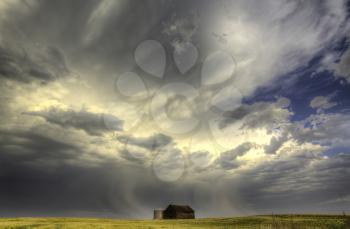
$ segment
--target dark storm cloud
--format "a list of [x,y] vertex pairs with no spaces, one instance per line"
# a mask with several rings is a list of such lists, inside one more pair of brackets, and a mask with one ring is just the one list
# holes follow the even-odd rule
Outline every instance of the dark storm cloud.
[[[179,189],[175,184],[159,184],[149,169],[125,164],[107,157],[98,156],[98,162],[85,160],[87,153],[79,147],[56,140],[49,137],[27,131],[0,131],[0,181],[1,185],[0,194],[0,215],[5,216],[75,216],[134,217],[138,216],[151,217],[152,209],[158,207],[165,207],[169,201],[190,199],[190,193],[187,187]],[[176,194],[178,198],[173,198]]]
[[165,146],[171,143],[172,142],[172,138],[166,135],[162,134],[154,134],[153,136],[147,137],[142,138],[141,136],[140,138],[129,136],[120,136],[117,138],[121,143],[133,145],[152,151]]
[[[41,164],[41,160],[46,161],[44,160],[49,159],[53,161],[58,160],[57,162],[74,158],[76,156],[73,152],[80,151],[76,147],[54,139],[28,131],[0,131],[0,137],[1,160],[2,166],[0,167],[5,167],[9,164],[19,164],[24,163],[28,161],[33,162],[37,161],[37,165],[40,166]],[[10,158],[14,160],[11,163]]]
[[254,144],[248,142],[240,145],[234,149],[227,151],[221,153],[219,158],[216,161],[216,163],[226,170],[234,169],[240,167],[242,164],[242,162],[238,161],[237,158],[244,155],[246,153],[253,147],[254,147]]
[[341,154],[328,159],[324,159],[312,153],[304,152],[310,157],[294,157],[286,159],[281,158],[271,162],[263,164],[247,173],[241,174],[242,180],[235,183],[235,185],[240,187],[240,195],[244,200],[248,204],[259,212],[264,211],[268,214],[269,209],[279,209],[280,212],[289,212],[293,209],[297,209],[302,212],[339,212],[343,209],[349,210],[349,201],[345,201],[339,205],[323,205],[324,202],[348,197],[347,191],[350,187],[347,181],[350,174],[347,168],[350,162],[350,158],[348,154]]
[[[68,212],[71,210],[86,212],[103,212],[105,208],[109,207],[106,200],[103,195],[104,193],[108,198],[108,191],[105,190],[109,183],[105,180],[112,165],[102,167],[92,168],[87,164],[82,166],[71,162],[86,154],[78,148],[46,137],[27,132],[1,132],[0,163],[0,181],[2,185],[0,197],[2,204],[0,208],[1,214],[27,215],[36,214],[47,215],[47,211],[55,210],[57,215],[63,212]],[[81,193],[82,187],[85,187],[85,191]],[[91,179],[98,177],[100,179]]]
[[228,111],[224,113],[222,119],[219,123],[219,128],[224,128],[231,124],[237,122],[241,122],[243,119],[242,128],[255,129],[265,127],[270,127],[274,124],[282,123],[288,120],[288,119],[291,114],[287,109],[282,109],[278,101],[276,102],[278,103],[258,102],[250,105],[248,104],[243,104],[239,107],[232,111]]
[[[122,123],[117,117],[84,111],[64,110],[54,108],[35,112],[27,112],[19,119],[32,120],[35,116],[44,118],[48,122],[68,129],[52,128],[53,134],[45,134],[46,123],[42,124],[40,133],[10,127],[14,131],[0,132],[0,187],[0,215],[9,216],[24,215],[28,216],[39,215],[49,216],[58,215],[75,216],[151,217],[153,208],[162,208],[172,201],[185,203],[189,202],[191,194],[188,189],[169,183],[160,183],[149,168],[129,163],[122,158],[117,160],[99,155],[91,155],[88,149],[79,146],[79,136],[73,137],[72,142],[62,139],[62,133],[68,132],[75,136],[69,128],[83,130],[98,139],[107,131],[114,130],[118,122],[120,130]],[[12,6],[1,13],[5,20],[1,20],[0,80],[11,80],[30,83],[34,81],[47,82],[61,78],[77,69],[92,73],[94,65],[101,64],[103,71],[95,75],[100,76],[99,82],[93,85],[96,90],[105,72],[110,68],[122,67],[122,69],[133,66],[133,52],[138,43],[144,40],[161,36],[163,26],[162,22],[168,17],[173,1],[143,1],[139,2],[123,1],[97,1],[93,0],[59,1],[24,1],[14,2]],[[157,133],[153,138],[139,140],[132,138],[129,142],[145,149],[168,145],[173,141],[170,137]],[[56,136],[55,131],[60,131],[55,139],[48,136]],[[78,74],[85,79],[87,74]],[[104,92],[107,86],[102,83]],[[91,147],[91,143],[85,147]],[[34,124],[33,129],[38,127]],[[11,98],[16,99],[15,95]]]
[[219,124],[220,129],[221,128],[224,128],[230,124],[235,122],[236,121],[243,119],[245,116],[249,114],[249,111],[243,106],[241,106],[236,109],[232,111],[225,112],[223,115],[224,118],[223,119]]
[[213,157],[212,153],[208,151],[196,151],[190,153],[188,159],[189,157],[189,165],[197,172],[201,172],[205,171],[213,165],[212,161],[211,161]]
[[[104,216],[133,217],[138,216],[151,217],[152,209],[165,207],[169,202],[183,203],[190,204],[198,208],[199,213],[204,203],[199,201],[202,195],[218,195],[225,198],[225,203],[235,203],[237,198],[241,199],[240,207],[247,209],[252,213],[270,213],[271,210],[280,211],[292,209],[299,209],[298,211],[318,209],[322,201],[332,201],[346,196],[349,185],[347,181],[350,157],[344,154],[325,160],[314,155],[308,159],[296,157],[292,158],[281,158],[245,172],[238,177],[219,179],[211,191],[200,188],[200,193],[194,191],[196,187],[190,184],[182,184],[160,183],[149,170],[143,167],[127,165],[107,158],[100,158],[99,163],[92,165],[87,162],[83,163],[71,163],[86,154],[77,147],[48,138],[48,137],[21,131],[2,132],[0,134],[1,143],[0,152],[0,182],[2,186],[0,193],[1,204],[0,209],[1,214],[5,216]],[[215,200],[209,198],[210,205],[218,208],[217,212],[209,211],[205,213],[210,215],[225,214]],[[244,150],[238,150],[234,155],[241,155]]]
[[[112,115],[108,115],[90,112],[85,110],[76,111],[72,110],[62,110],[58,108],[52,108],[46,111],[30,112],[23,113],[25,114],[42,117],[47,121],[64,127],[70,127],[83,130],[90,134],[95,135],[100,135],[106,132],[113,131],[121,131],[123,127],[123,121],[116,117]],[[107,125],[112,122],[111,128]]]
[[[308,209],[318,210],[321,203],[348,196],[350,157],[346,154],[340,154],[328,159],[323,158],[316,152],[301,149],[298,155],[284,157],[276,153],[287,139],[287,134],[272,139],[265,151],[273,158],[257,165],[247,165],[238,159],[254,147],[254,143],[246,143],[232,150],[222,153],[213,165],[198,170],[198,176],[208,183],[206,189],[199,185],[206,182],[192,179],[192,174],[186,174],[188,179],[180,182],[163,182],[156,178],[155,170],[144,163],[128,163],[140,160],[127,148],[110,156],[94,153],[100,149],[89,150],[101,142],[105,144],[103,133],[121,128],[122,122],[118,117],[90,112],[85,110],[77,111],[54,108],[44,111],[27,113],[11,123],[2,122],[10,125],[11,131],[0,130],[0,216],[33,215],[140,217],[151,217],[153,208],[164,208],[168,203],[193,204],[200,215],[204,205],[211,206],[204,216],[225,214],[232,215],[232,208],[243,209],[241,213],[269,213],[289,208],[293,212]],[[133,53],[139,42],[148,39],[157,39],[168,49],[167,43],[174,45],[183,41],[195,41],[196,33],[200,30],[195,12],[203,3],[179,1],[147,1],[47,0],[43,1],[19,1],[0,15],[6,18],[1,21],[0,60],[0,80],[12,79],[16,82],[49,82],[65,76],[77,69],[88,74],[78,74],[85,79],[90,73],[96,79],[91,85],[91,90],[101,87],[104,93],[111,84],[104,82],[105,78],[115,80],[110,72],[129,70],[134,67]],[[302,31],[293,37],[284,30],[275,34],[286,34],[280,47],[279,40],[272,36],[271,44],[265,42],[271,55],[263,59],[273,61],[259,65],[253,62],[259,80],[253,78],[243,84],[251,86],[264,79],[259,74],[271,76],[278,72],[294,69],[283,58],[293,56],[292,63],[306,60],[298,55],[299,49],[289,49],[288,45],[294,46],[296,36],[304,37],[305,28],[298,26],[311,24],[285,19],[289,31]],[[233,111],[226,113],[219,127],[224,128],[233,123],[242,121],[242,129],[268,128],[286,121],[291,114],[287,109],[280,108],[278,104],[257,103],[250,105],[244,105]],[[319,143],[346,144],[349,138],[349,118],[345,116],[328,117],[328,124],[306,129],[303,122],[300,130],[288,129],[299,143],[315,142]],[[175,139],[160,133],[150,137],[141,138],[123,135],[118,138],[118,142],[148,151],[168,147],[169,152],[161,155],[159,171],[161,175],[178,168],[177,160],[182,159],[182,152],[174,146]],[[37,128],[34,116],[41,117],[47,121],[40,125],[51,123],[63,128],[53,128],[53,133],[47,135],[42,127],[39,132],[20,127],[22,119],[29,119],[25,124]],[[212,152],[193,152],[192,161],[210,161]],[[302,9],[315,20],[319,21],[318,10],[306,11],[315,4],[308,1]],[[244,14],[244,9],[237,0],[234,8],[255,25],[254,14]],[[309,44],[319,43],[306,35],[299,50],[309,50]],[[83,130],[89,134],[84,140],[71,129]],[[9,111],[22,100],[12,96],[15,102],[6,107]],[[69,142],[61,137],[71,131],[73,141]],[[305,34],[323,34],[323,30],[311,30]],[[284,8],[284,12],[295,11],[292,4]],[[258,21],[272,13],[258,13]],[[276,71],[268,66],[279,66],[283,71]],[[17,93],[15,85],[7,90],[14,88],[11,93]],[[269,35],[273,35],[270,30],[262,29]],[[207,195],[216,197],[199,200]],[[284,25],[274,20],[272,25]],[[255,11],[253,2],[247,4]],[[271,24],[262,24],[263,28],[268,28]],[[252,47],[256,48],[256,43],[247,43]],[[274,5],[263,3],[264,8]],[[85,148],[77,143],[87,143]],[[275,59],[287,64],[275,63]],[[349,207],[348,202],[340,206]],[[90,137],[98,140],[89,142]],[[270,50],[276,50],[276,57]],[[243,19],[242,30],[246,26]],[[288,101],[281,106],[287,107]],[[303,17],[296,17],[307,22]],[[280,49],[288,51],[279,53]],[[229,210],[224,208],[230,204]],[[317,49],[325,43],[320,43]]]
[[55,80],[65,76],[69,74],[69,70],[66,63],[65,58],[63,54],[58,48],[52,47],[36,47],[36,49],[30,51],[18,44],[18,47],[14,48],[6,47],[0,47],[0,76],[8,79],[17,80],[23,82],[30,82],[34,80],[38,80],[44,82]]
[[125,135],[117,137],[118,141],[124,145],[120,150],[120,153],[123,158],[131,162],[135,162],[136,163],[145,165],[151,160],[152,160],[155,155],[159,150],[170,149],[172,153],[176,155],[175,151],[178,152],[178,150],[173,143],[172,137],[160,133],[145,137],[141,137],[127,136]]
[[71,1],[68,0],[58,1],[47,0],[49,1],[29,1],[28,4],[18,4],[14,6],[6,12],[6,19],[2,23],[2,28],[9,40],[14,40],[14,44],[21,43],[52,45],[53,43],[67,52],[74,63],[82,68],[87,67],[91,67],[92,63],[101,64],[105,67],[105,71],[111,68],[115,71],[115,67],[130,68],[134,66],[133,59],[133,52],[137,45],[142,41],[148,39],[162,39],[163,22],[170,18],[169,10],[173,7],[180,4],[175,1],[168,0],[162,1],[151,0],[138,2],[124,0],[116,1],[81,0]]
[[[6,20],[1,21],[0,28],[5,40],[13,46],[17,47],[31,47],[35,50],[36,45],[47,47],[53,46],[65,54],[66,62],[70,69],[69,73],[77,73],[81,79],[86,80],[93,85],[95,90],[106,94],[106,87],[110,87],[114,82],[116,74],[121,74],[126,71],[135,71],[147,79],[152,79],[150,75],[144,73],[140,68],[136,67],[134,56],[135,49],[142,41],[153,39],[159,41],[165,48],[168,54],[166,72],[168,77],[173,77],[177,75],[173,71],[171,63],[173,59],[171,55],[173,48],[171,43],[191,39],[198,31],[197,19],[193,24],[194,14],[193,6],[197,7],[194,2],[166,0],[159,1],[151,0],[137,2],[124,0],[117,1],[101,0],[79,0],[71,1],[67,0],[57,1],[50,0],[44,1],[19,1],[1,12]],[[39,78],[52,79],[57,75],[45,68],[34,68],[27,72]],[[16,78],[27,81],[28,76],[17,74]],[[10,78],[9,69],[4,69],[6,76]],[[13,71],[16,71],[12,67],[6,67]],[[168,28],[176,26],[175,30]]]

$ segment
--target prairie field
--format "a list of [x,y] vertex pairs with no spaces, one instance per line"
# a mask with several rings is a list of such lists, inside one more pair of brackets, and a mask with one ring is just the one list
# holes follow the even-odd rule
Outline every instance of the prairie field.
[[222,218],[212,218],[188,220],[129,220],[107,219],[81,218],[4,218],[0,219],[0,228],[32,228],[45,229],[72,228],[95,228],[106,229],[110,228],[123,229],[178,229],[183,228],[187,229],[204,228],[212,229],[216,228],[221,229],[345,229],[350,228],[350,217],[346,216],[324,215],[277,215],[275,216],[254,216],[244,217]]

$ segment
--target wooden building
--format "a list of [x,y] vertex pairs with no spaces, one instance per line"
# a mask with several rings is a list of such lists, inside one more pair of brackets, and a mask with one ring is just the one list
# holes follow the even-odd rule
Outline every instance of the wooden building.
[[185,205],[174,205],[170,204],[165,210],[155,210],[154,213],[154,219],[194,219],[195,217],[195,213],[193,209],[189,206]]

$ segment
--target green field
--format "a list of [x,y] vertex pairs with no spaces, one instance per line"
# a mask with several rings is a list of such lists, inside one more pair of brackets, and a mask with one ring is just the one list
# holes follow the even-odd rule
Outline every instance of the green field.
[[103,219],[79,218],[4,218],[0,219],[0,228],[85,228],[118,228],[132,229],[136,228],[143,229],[160,229],[197,228],[239,229],[243,228],[270,229],[276,228],[287,229],[336,229],[350,228],[350,217],[344,216],[314,215],[279,215],[277,216],[254,216],[246,217],[224,218],[207,219],[185,220],[125,220]]

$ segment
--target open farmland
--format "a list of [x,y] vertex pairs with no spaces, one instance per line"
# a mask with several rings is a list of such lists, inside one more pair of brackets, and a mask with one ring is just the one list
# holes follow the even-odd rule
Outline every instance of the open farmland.
[[345,229],[350,228],[350,217],[344,216],[314,215],[280,215],[276,216],[255,216],[245,217],[223,218],[184,220],[125,220],[103,219],[81,218],[6,218],[0,219],[0,228],[56,228],[98,228],[137,229],[173,229],[186,228],[190,229],[199,228],[237,229],[256,229],[279,229],[277,228],[286,229]]

